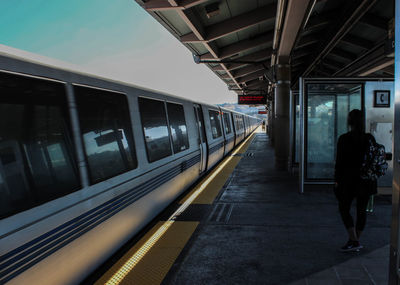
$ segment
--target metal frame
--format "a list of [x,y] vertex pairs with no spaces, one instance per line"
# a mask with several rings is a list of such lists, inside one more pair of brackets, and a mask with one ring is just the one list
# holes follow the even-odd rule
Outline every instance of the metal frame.
[[399,233],[400,197],[400,187],[399,183],[400,171],[400,153],[399,155],[400,146],[400,81],[399,75],[400,69],[400,20],[400,5],[395,5],[395,46],[395,102],[394,135],[393,164],[393,183],[392,206],[392,225],[391,229],[390,252],[389,275],[389,285],[398,285],[400,282],[399,259],[399,248],[400,246]]
[[296,153],[296,95],[297,97],[301,96],[298,94],[300,94],[299,90],[296,90],[292,91],[291,89],[290,96],[290,146],[290,150],[289,154],[290,160],[290,166],[293,172],[294,168],[299,165],[298,164],[295,159]]

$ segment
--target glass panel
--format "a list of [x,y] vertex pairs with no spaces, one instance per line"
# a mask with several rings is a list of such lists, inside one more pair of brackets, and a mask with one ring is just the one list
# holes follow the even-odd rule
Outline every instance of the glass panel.
[[91,182],[96,183],[130,170],[137,168],[137,163],[128,108],[128,103],[125,95],[86,87],[74,86],[78,109],[82,135],[90,174]]
[[242,130],[243,128],[243,123],[242,119],[240,115],[234,115],[235,121],[236,127],[237,125],[237,130]]
[[0,73],[0,207],[0,217],[2,218],[33,207],[78,190],[80,186],[76,164],[74,160],[74,153],[70,135],[69,122],[66,106],[65,89],[63,84],[25,77]]
[[185,119],[183,106],[178,104],[168,103],[167,104],[168,116],[169,120],[172,140],[174,153],[177,153],[181,151],[185,150],[189,148],[189,143],[188,139],[186,123]]
[[198,125],[200,129],[200,135],[201,141],[203,144],[206,140],[205,132],[204,127],[204,123],[203,114],[201,108],[199,106],[195,106],[194,109],[195,113],[197,117],[198,123]]
[[347,116],[349,111],[353,108],[361,109],[361,84],[319,84],[307,84],[308,97],[307,104],[307,114],[306,171],[306,179],[333,180],[337,140],[339,136],[347,131]]
[[228,134],[232,132],[231,126],[229,118],[229,113],[225,113],[223,114],[225,129],[225,133]]
[[360,96],[360,90],[355,90],[355,92],[354,93],[349,95],[349,103],[350,109],[349,107],[349,112],[354,109],[361,109]]
[[144,133],[147,152],[149,162],[153,162],[168,156],[172,154],[170,139],[168,128],[164,102],[150,99],[143,98],[139,98],[139,105]]
[[349,96],[338,94],[340,95],[337,95],[337,132],[336,138],[337,140],[340,136],[348,131],[347,121],[347,117],[349,112]]
[[214,139],[219,137],[222,135],[221,128],[220,118],[220,114],[218,111],[210,110],[209,111],[210,123],[211,127],[212,135]]

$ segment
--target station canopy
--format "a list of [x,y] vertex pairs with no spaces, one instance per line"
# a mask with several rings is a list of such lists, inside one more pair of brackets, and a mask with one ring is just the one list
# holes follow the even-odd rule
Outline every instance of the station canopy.
[[227,84],[228,88],[240,94],[251,94],[270,93],[275,82],[274,68],[275,64],[290,64],[291,80],[292,88],[297,89],[300,77],[357,77],[361,76],[394,78],[394,0],[241,0],[135,0],[141,6],[192,52],[196,61],[206,65],[222,80]]

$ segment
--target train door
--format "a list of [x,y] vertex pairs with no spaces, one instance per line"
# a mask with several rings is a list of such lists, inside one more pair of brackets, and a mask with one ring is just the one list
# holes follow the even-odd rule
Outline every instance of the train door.
[[232,115],[230,115],[231,117],[232,125],[234,137],[234,146],[238,145],[237,144],[237,123],[235,119],[236,119],[235,115],[233,113],[229,113]]
[[207,162],[208,156],[207,149],[207,143],[205,129],[203,113],[200,105],[194,104],[194,110],[196,118],[196,125],[197,123],[199,137],[198,140],[200,151],[201,156],[200,167],[200,173],[206,172],[207,168]]
[[221,108],[219,108],[219,111],[221,120],[221,124],[222,132],[224,140],[224,152],[223,152],[225,156],[225,154],[227,146],[227,141],[226,126],[226,122],[224,120],[223,116],[223,112]]

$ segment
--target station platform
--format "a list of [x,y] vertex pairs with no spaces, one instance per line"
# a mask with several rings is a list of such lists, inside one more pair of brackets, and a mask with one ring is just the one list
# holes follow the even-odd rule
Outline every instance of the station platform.
[[[367,225],[362,237],[361,242],[364,247],[359,253],[343,253],[338,250],[347,240],[347,235],[339,215],[336,200],[331,189],[316,187],[312,189],[306,189],[304,194],[298,194],[298,178],[286,172],[274,170],[274,151],[266,134],[259,128],[242,146],[222,162],[222,168],[217,167],[195,187],[162,214],[149,226],[149,230],[137,237],[110,261],[111,265],[98,274],[95,284],[300,284],[387,284],[391,211],[391,197],[382,195],[375,198],[374,212],[368,214]],[[193,193],[197,193],[197,197],[189,198]],[[203,192],[197,192],[201,187]]]

